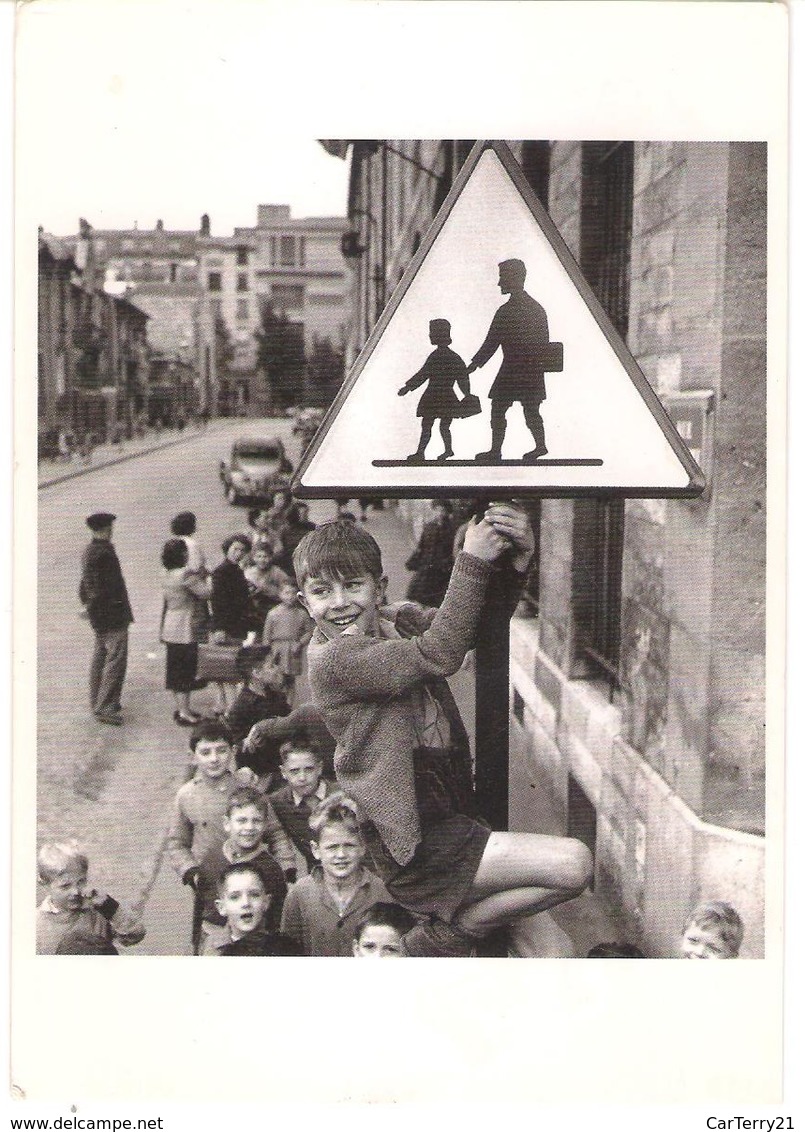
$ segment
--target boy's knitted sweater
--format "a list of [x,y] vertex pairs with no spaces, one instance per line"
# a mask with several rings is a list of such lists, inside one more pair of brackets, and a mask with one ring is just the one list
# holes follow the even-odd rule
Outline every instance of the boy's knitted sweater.
[[[445,599],[437,611],[405,603],[396,609],[396,627],[380,626],[387,635],[379,637],[346,633],[329,640],[317,630],[308,650],[309,678],[314,700],[336,740],[335,765],[338,781],[374,824],[388,850],[400,866],[409,862],[422,836],[417,808],[412,752],[418,744],[415,714],[421,685],[455,673],[473,646],[488,583],[496,567],[462,551],[457,557]],[[520,590],[524,576],[509,568],[503,572]]]

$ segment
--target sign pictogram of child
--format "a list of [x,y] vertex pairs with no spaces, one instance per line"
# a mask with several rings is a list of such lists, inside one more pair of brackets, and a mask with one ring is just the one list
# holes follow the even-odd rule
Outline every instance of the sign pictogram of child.
[[403,396],[427,382],[427,386],[418,404],[417,415],[422,418],[421,434],[417,450],[406,459],[410,463],[424,463],[426,450],[435,420],[440,419],[440,433],[446,450],[436,459],[442,463],[453,455],[450,427],[454,417],[466,415],[461,408],[461,403],[454,390],[456,384],[465,398],[471,394],[466,366],[461,357],[449,347],[452,340],[450,322],[445,319],[432,319],[429,324],[430,342],[436,347],[426,360],[422,368],[399,389],[398,395]]

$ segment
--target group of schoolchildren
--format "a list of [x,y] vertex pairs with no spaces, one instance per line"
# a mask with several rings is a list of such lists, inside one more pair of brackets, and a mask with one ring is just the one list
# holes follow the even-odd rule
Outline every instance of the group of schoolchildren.
[[[511,503],[494,503],[468,524],[442,604],[433,610],[408,601],[389,604],[379,545],[363,527],[343,518],[306,532],[294,550],[293,567],[301,603],[315,627],[306,655],[313,703],[265,718],[201,719],[189,734],[194,774],[177,791],[166,846],[177,874],[193,893],[192,952],[204,956],[470,957],[483,953],[486,938],[580,894],[589,882],[593,865],[588,849],[574,838],[491,830],[475,807],[469,739],[447,682],[473,646],[491,579],[514,611],[533,551],[533,535],[526,513]],[[47,893],[38,913],[37,940],[39,952],[108,953],[143,939],[142,924],[107,895],[87,888],[88,861],[75,844],[43,845],[39,855],[39,874]],[[686,958],[736,958],[744,928],[731,906],[713,902],[695,911],[684,931],[679,953]],[[244,688],[258,698],[267,692],[264,662],[253,665]],[[596,957],[640,957],[629,945],[605,944],[588,953]]]

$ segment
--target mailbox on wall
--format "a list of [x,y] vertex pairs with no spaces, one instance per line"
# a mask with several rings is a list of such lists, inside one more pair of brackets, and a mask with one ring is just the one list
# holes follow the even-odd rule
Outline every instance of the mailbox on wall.
[[706,482],[704,491],[699,498],[705,500],[710,496],[712,477],[713,429],[713,412],[715,399],[713,389],[683,391],[662,396],[662,403],[675,428],[704,474]]

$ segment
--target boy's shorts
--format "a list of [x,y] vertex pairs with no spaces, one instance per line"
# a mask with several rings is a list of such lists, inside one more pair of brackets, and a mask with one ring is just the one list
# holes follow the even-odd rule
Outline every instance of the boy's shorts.
[[438,919],[431,919],[417,924],[404,935],[403,941],[406,952],[409,957],[467,958],[472,956],[477,942],[475,938],[461,932],[454,926]]
[[489,828],[472,818],[457,814],[423,831],[423,837],[410,862],[383,878],[393,899],[417,915],[451,923],[461,906],[465,904],[491,832]]

